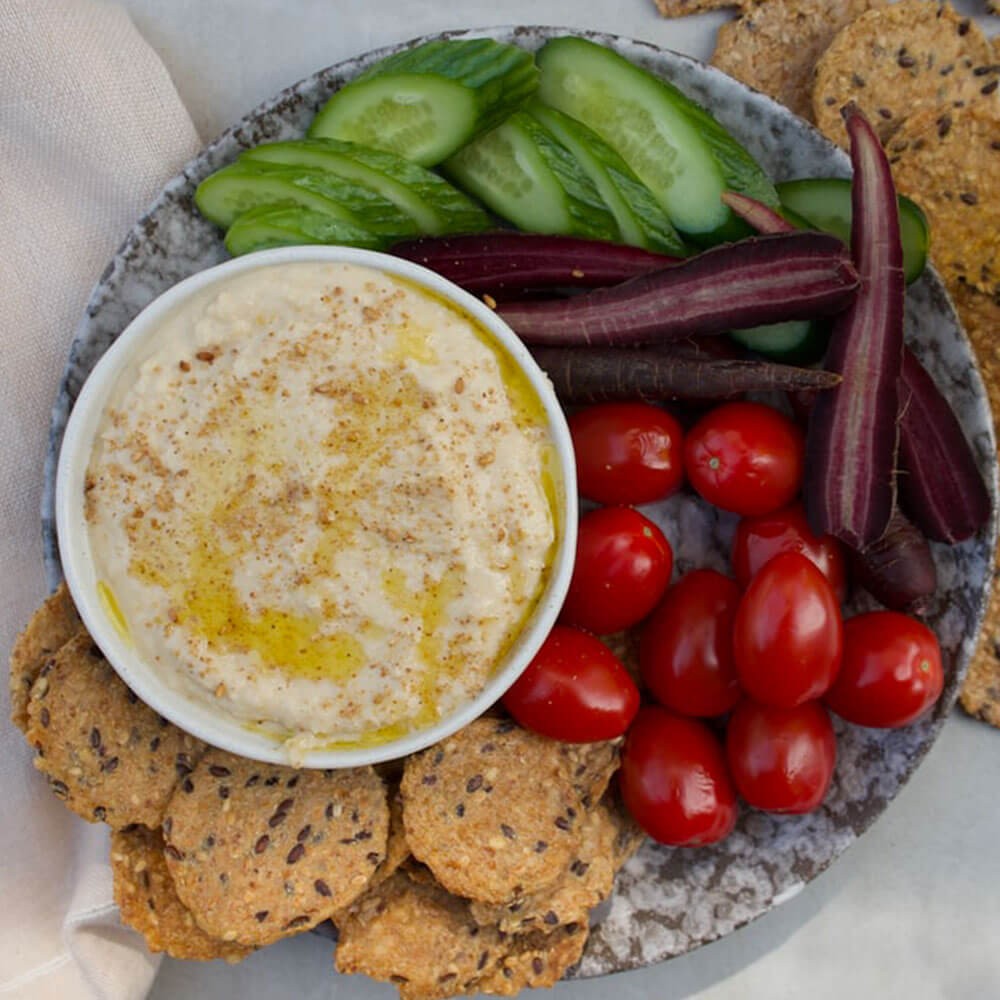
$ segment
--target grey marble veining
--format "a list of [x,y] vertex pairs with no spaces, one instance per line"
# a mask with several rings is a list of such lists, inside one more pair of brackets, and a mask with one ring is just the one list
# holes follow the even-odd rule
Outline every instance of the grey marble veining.
[[[934,546],[941,586],[927,618],[941,640],[947,668],[946,692],[930,716],[913,726],[887,733],[838,723],[838,763],[832,790],[821,810],[804,817],[776,817],[745,809],[734,835],[717,847],[693,850],[663,848],[648,842],[620,874],[612,901],[604,906],[576,975],[586,977],[658,962],[725,935],[791,896],[837,858],[887,806],[932,744],[956,696],[981,615],[995,536],[995,518],[986,531],[957,547]],[[252,144],[300,135],[318,107],[336,88],[394,49],[382,49],[323,71],[278,94],[212,143],[173,180],[129,234],[96,287],[78,329],[53,417],[42,513],[47,573],[53,586],[60,575],[53,521],[55,460],[68,415],[86,377],[101,354],[142,307],[178,281],[226,257],[219,232],[198,215],[191,200],[196,183]],[[672,82],[705,105],[744,142],[777,180],[806,176],[849,175],[848,158],[811,128],[771,101],[690,58],[615,36],[592,34],[593,38]],[[984,387],[941,281],[930,272],[908,291],[906,336],[955,407],[996,499],[995,444]],[[682,495],[646,509],[663,526],[675,549],[679,571],[701,564],[725,570],[734,521]],[[452,33],[457,36],[490,35],[535,49],[550,37],[576,32],[555,28],[504,28]]]

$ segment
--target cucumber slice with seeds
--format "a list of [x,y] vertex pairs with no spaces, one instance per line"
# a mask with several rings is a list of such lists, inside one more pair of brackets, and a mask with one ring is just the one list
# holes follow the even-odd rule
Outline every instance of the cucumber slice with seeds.
[[401,211],[410,216],[424,234],[433,235],[482,231],[490,226],[490,219],[483,209],[439,175],[394,154],[334,139],[322,138],[270,143],[255,147],[241,154],[240,162],[302,167],[326,170],[341,177],[369,187],[397,205]]
[[530,52],[488,39],[432,41],[384,59],[333,95],[320,110],[310,126],[309,136],[347,140],[395,153],[427,167],[440,163],[479,134],[491,129],[524,103],[537,89],[538,71]]
[[346,245],[370,249],[381,249],[387,244],[387,240],[347,221],[294,204],[263,205],[240,214],[228,229],[225,238],[226,248],[235,257],[251,252],[275,247],[311,244],[329,244]]
[[237,162],[214,173],[199,184],[195,194],[195,203],[205,217],[223,228],[228,228],[241,213],[265,204],[292,203],[348,222],[382,236],[397,237],[420,234],[418,225],[392,202],[365,186],[348,181],[326,171],[305,168],[256,165],[249,162]]
[[[777,189],[782,205],[805,219],[808,225],[839,237],[849,245],[852,211],[850,180],[841,178],[811,178],[779,183]],[[899,222],[903,253],[903,268],[907,284],[915,281],[923,272],[926,266],[929,242],[929,226],[925,214],[917,204],[903,195],[898,195]]]
[[573,154],[580,166],[589,176],[617,222],[623,243],[673,255],[684,255],[687,251],[665,212],[656,200],[615,151],[587,126],[552,108],[534,101],[527,111]]
[[614,241],[622,239],[617,224],[593,183],[574,158],[541,124],[525,112],[516,112],[501,125],[464,147],[443,165],[443,169],[465,190],[477,197],[495,213],[522,229],[535,233],[569,235]]
[[657,199],[677,229],[710,242],[731,227],[732,214],[720,200],[723,190],[741,191],[772,205],[778,204],[773,189],[751,156],[706,112],[672,85],[652,75],[607,48],[581,38],[566,37],[549,40],[536,56],[541,71],[539,94],[541,101],[585,123],[614,148]]

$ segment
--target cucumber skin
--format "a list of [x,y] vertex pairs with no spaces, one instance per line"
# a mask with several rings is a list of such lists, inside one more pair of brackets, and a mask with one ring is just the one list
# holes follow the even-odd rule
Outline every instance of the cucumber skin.
[[[296,191],[305,192],[312,200],[320,199],[329,206],[329,214],[386,237],[401,237],[420,233],[413,220],[401,212],[396,205],[367,188],[321,171],[279,167],[259,168],[251,164],[238,162],[218,170],[200,183],[195,193],[195,203],[204,216],[222,228],[228,228],[240,213],[261,205],[295,200]],[[216,188],[229,182],[246,186],[250,194],[250,203],[234,210],[230,205],[221,212],[214,211],[211,200]],[[283,195],[269,194],[254,201],[253,188],[257,180],[280,185],[286,189]],[[323,211],[323,205],[309,205],[316,211]]]
[[293,205],[263,205],[240,214],[226,232],[225,245],[233,257],[272,247],[314,244],[327,244],[346,245],[377,250],[384,249],[390,241],[347,222]]
[[[564,113],[534,101],[526,111],[574,155],[582,170],[589,172],[586,161],[576,154],[574,145],[584,146],[623,203],[633,225],[640,235],[638,240],[627,239],[619,219],[619,227],[624,241],[650,250],[677,256],[685,256],[688,251],[660,204],[614,149],[592,130]],[[618,215],[611,206],[612,214]]]
[[538,87],[539,73],[532,54],[515,46],[488,39],[436,40],[390,56],[380,61],[331,96],[316,114],[308,130],[310,137],[351,138],[338,133],[336,118],[340,96],[373,80],[401,76],[413,77],[432,76],[444,79],[466,89],[474,99],[475,119],[451,138],[448,146],[429,158],[411,157],[425,166],[433,166],[447,158],[473,139],[497,126],[532,97]]
[[[820,229],[838,236],[849,244],[850,240],[851,200],[851,181],[843,178],[808,178],[779,183],[777,189],[783,207],[805,222],[807,226]],[[920,277],[926,266],[929,247],[929,226],[925,213],[915,202],[903,195],[897,195],[903,251],[904,276],[908,284]],[[810,206],[820,200],[828,204],[821,216],[817,211],[815,219],[810,213]],[[838,221],[835,226],[831,220],[831,216]]]
[[[242,153],[238,162],[285,164],[289,166],[301,166],[307,169],[329,169],[336,174],[336,160],[351,161],[389,180],[392,184],[408,188],[411,195],[426,205],[420,218],[413,217],[427,235],[484,231],[491,226],[490,218],[483,208],[441,176],[395,154],[331,138],[308,138],[260,145]],[[386,194],[406,213],[406,205]],[[365,184],[364,179],[353,179],[358,183]],[[323,166],[324,161],[330,161],[330,167]]]
[[[563,146],[539,123],[525,112],[516,112],[497,128],[469,145],[443,164],[443,169],[461,186],[470,183],[463,160],[464,156],[473,151],[477,142],[487,141],[490,135],[501,134],[506,130],[519,132],[521,137],[533,145],[565,195],[566,223],[556,234],[579,236],[616,242],[621,240],[617,224],[592,182],[569,151]],[[528,231],[539,231],[532,226],[511,218],[502,201],[480,191],[478,195],[494,213]]]
[[[731,332],[729,336],[738,343],[763,356],[782,363],[797,365],[809,365],[820,361],[825,353],[830,334],[829,324],[818,320],[793,320],[785,323],[773,324]],[[771,347],[769,343],[776,333],[779,337],[801,325],[805,331],[793,343],[783,347]]]
[[[778,198],[774,186],[763,170],[746,149],[722,127],[708,111],[689,98],[673,84],[640,68],[612,50],[584,39],[569,36],[548,41],[537,57],[542,70],[541,99],[546,100],[545,74],[546,56],[565,48],[570,59],[574,47],[580,54],[602,52],[610,64],[625,68],[659,89],[682,120],[695,130],[704,144],[706,153],[718,171],[722,188],[744,193],[772,207],[778,207]],[[749,235],[750,229],[727,209],[720,222],[709,229],[695,230],[678,225],[685,237],[690,237],[700,245],[708,246]],[[677,226],[678,221],[675,216],[672,220]],[[670,215],[668,204],[664,207]]]

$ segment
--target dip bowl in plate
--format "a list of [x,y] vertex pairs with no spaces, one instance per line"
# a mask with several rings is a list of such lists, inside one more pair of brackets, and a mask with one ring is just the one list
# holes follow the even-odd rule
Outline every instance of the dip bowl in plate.
[[575,473],[568,427],[550,384],[511,330],[480,301],[418,265],[388,255],[342,247],[296,247],[254,254],[201,271],[171,288],[137,315],[91,372],[66,428],[57,472],[56,511],[61,561],[71,593],[92,636],[129,687],[160,714],[211,744],[251,758],[321,768],[355,766],[403,756],[441,740],[486,711],[518,677],[552,627],[569,584],[576,537]]

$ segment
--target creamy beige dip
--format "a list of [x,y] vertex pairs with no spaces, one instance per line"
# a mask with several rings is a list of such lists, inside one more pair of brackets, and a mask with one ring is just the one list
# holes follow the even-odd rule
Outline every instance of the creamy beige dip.
[[263,267],[212,287],[171,314],[158,334],[156,352],[124,377],[107,408],[88,471],[86,501],[90,539],[106,604],[136,647],[167,679],[253,726],[258,725],[300,748],[381,742],[432,723],[480,692],[538,600],[548,573],[555,543],[551,441],[540,402],[526,379],[490,335],[462,312],[412,283],[352,264],[297,263]]

